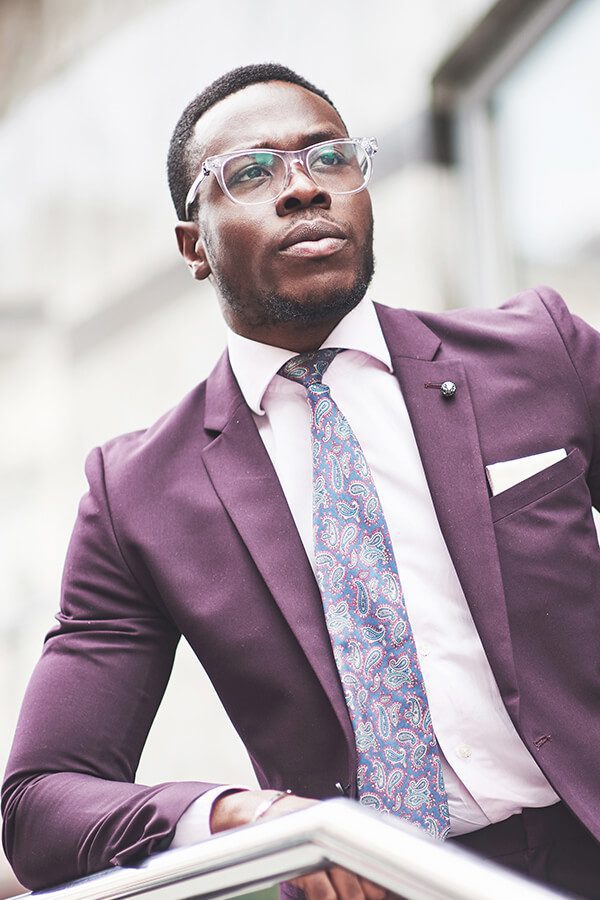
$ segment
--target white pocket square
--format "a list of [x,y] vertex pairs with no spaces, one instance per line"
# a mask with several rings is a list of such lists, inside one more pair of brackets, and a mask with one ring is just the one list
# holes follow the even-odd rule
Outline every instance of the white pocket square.
[[556,463],[567,456],[566,450],[562,448],[521,458],[500,462],[486,466],[487,478],[494,496],[500,493]]

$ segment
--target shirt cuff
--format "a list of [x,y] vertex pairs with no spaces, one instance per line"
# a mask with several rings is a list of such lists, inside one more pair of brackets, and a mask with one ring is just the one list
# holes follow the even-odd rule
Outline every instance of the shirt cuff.
[[220,797],[228,793],[250,790],[249,786],[241,785],[223,785],[208,790],[194,801],[183,814],[178,821],[175,832],[170,848],[189,846],[207,839],[211,836],[210,825],[210,818],[214,802]]

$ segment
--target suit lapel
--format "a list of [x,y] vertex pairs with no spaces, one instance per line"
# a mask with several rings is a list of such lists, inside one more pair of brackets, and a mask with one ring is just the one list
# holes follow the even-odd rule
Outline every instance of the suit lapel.
[[[447,357],[438,337],[413,314],[407,311],[376,307],[411,421],[439,523],[478,631],[505,703],[515,719],[518,712],[518,694],[503,585],[475,416],[463,361]],[[425,389],[427,383],[439,384],[446,380],[455,382],[458,391],[453,399],[445,400],[438,389]]]
[[331,702],[347,738],[353,742],[352,729],[324,620],[321,597],[310,565],[280,484],[259,434],[251,412],[244,400],[225,353],[208,379],[204,427],[217,433],[214,440],[203,450],[203,459],[214,488],[287,622],[297,639]]

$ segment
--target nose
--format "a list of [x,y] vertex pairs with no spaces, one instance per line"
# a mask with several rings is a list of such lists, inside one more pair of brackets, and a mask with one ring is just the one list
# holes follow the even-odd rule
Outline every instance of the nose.
[[298,210],[310,207],[314,207],[328,209],[331,205],[331,195],[325,190],[317,185],[301,165],[296,164],[292,167],[288,184],[276,202],[276,210],[278,215],[283,216]]

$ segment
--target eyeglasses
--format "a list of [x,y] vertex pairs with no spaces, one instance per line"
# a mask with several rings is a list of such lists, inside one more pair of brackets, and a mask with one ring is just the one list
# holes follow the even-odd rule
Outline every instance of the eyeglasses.
[[342,138],[318,143],[301,150],[291,151],[268,149],[255,149],[241,150],[206,158],[187,195],[185,205],[186,216],[189,216],[189,208],[196,198],[200,184],[213,171],[224,194],[235,203],[246,205],[256,205],[275,201],[286,190],[291,178],[293,165],[299,163],[316,185],[331,194],[350,194],[364,190],[369,180],[372,167],[372,158],[379,148],[375,138]]

